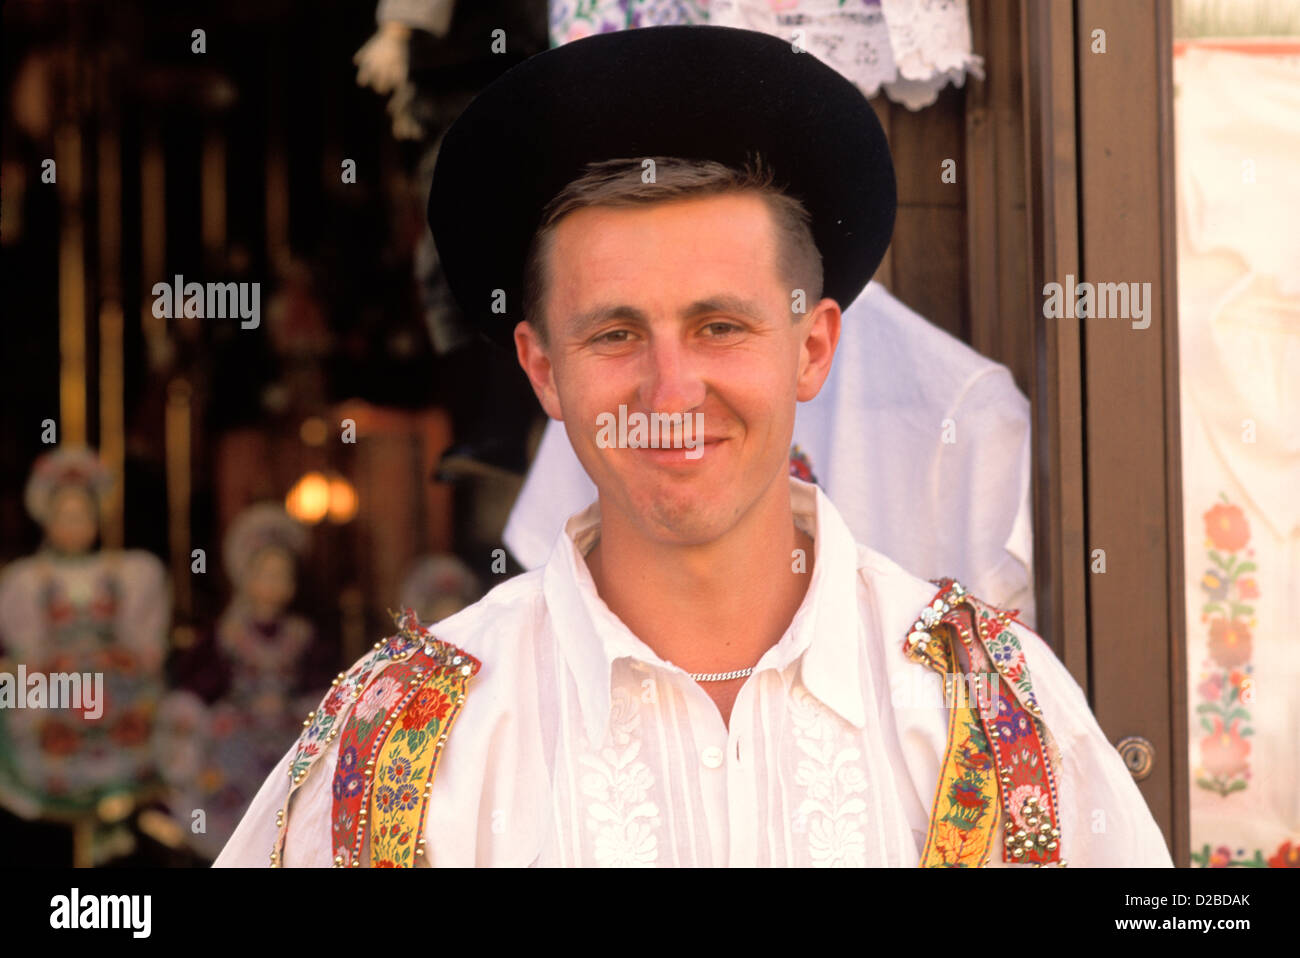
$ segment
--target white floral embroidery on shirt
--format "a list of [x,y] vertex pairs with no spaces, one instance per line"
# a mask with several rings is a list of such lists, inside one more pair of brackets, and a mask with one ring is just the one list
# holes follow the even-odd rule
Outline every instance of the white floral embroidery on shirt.
[[640,867],[656,865],[659,848],[656,831],[660,823],[658,807],[648,796],[654,785],[654,778],[647,765],[638,759],[641,744],[639,702],[624,689],[615,689],[611,711],[611,735],[607,745],[596,755],[588,753],[579,756],[579,762],[588,769],[581,777],[580,789],[592,801],[588,807],[588,829],[594,833],[594,854],[598,864],[607,867]]
[[859,764],[861,750],[851,745],[837,748],[838,722],[801,684],[796,684],[791,699],[790,712],[796,732],[796,744],[808,757],[800,760],[796,772],[795,782],[806,789],[806,796],[796,810],[796,824],[808,834],[810,856],[814,865],[824,867],[842,866],[860,867],[865,865],[865,836],[860,828],[867,803],[856,794],[867,790],[866,776]]

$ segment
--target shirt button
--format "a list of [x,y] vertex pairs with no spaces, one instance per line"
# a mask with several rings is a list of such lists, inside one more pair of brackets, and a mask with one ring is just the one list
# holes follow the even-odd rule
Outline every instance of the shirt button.
[[710,768],[719,768],[723,763],[724,754],[721,748],[714,746],[708,746],[701,753],[701,759],[704,765]]

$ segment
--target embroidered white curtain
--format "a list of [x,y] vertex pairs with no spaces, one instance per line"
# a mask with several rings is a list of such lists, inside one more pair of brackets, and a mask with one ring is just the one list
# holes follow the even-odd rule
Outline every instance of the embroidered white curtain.
[[555,46],[600,32],[655,25],[706,24],[746,28],[779,36],[822,59],[856,84],[868,98],[883,90],[888,98],[915,111],[934,103],[945,85],[963,86],[967,72],[983,79],[982,59],[972,53],[967,0],[550,0],[550,42]]
[[1183,460],[1192,863],[1199,866],[1300,867],[1300,696],[1300,650],[1295,623],[1300,620],[1300,422],[1300,239],[1295,223],[1300,191],[1300,41],[1204,41],[1178,43],[1174,60],[1177,188],[1181,404]]

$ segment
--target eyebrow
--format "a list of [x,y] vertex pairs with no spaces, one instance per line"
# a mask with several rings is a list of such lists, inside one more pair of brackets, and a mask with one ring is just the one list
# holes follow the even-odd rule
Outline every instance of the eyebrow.
[[[679,317],[685,321],[714,312],[738,314],[756,321],[764,319],[762,312],[757,304],[745,298],[728,294],[716,294],[694,301],[679,312]],[[642,310],[627,304],[599,306],[580,314],[569,326],[570,334],[581,335],[603,322],[615,319],[628,320],[642,326],[649,326],[648,315]]]

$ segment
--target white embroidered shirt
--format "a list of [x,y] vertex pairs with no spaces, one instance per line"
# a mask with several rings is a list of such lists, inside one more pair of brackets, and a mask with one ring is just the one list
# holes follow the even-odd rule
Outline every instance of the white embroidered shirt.
[[[915,866],[919,862],[947,740],[947,715],[938,680],[903,655],[904,636],[937,588],[856,542],[836,509],[816,486],[789,478],[795,522],[815,539],[815,552],[808,592],[783,637],[763,655],[735,701],[728,728],[705,690],[631,633],[598,596],[583,557],[600,535],[598,503],[569,519],[546,566],[514,578],[430,631],[482,660],[437,771],[425,828],[427,864],[462,866]],[[1171,865],[1164,840],[1130,775],[1094,719],[1078,686],[1041,638],[1015,624],[1044,719],[1060,747],[1061,849],[1070,865]],[[331,784],[338,744],[330,745],[294,798],[283,859],[289,867],[331,865]],[[267,865],[287,787],[288,754],[257,795],[216,865]],[[1001,865],[1000,828],[991,864]]]

